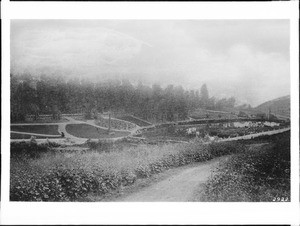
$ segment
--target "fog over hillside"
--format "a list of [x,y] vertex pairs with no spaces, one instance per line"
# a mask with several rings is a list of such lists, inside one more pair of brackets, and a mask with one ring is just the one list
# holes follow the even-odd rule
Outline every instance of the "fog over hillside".
[[187,89],[200,89],[201,85],[206,83],[211,95],[218,98],[235,96],[238,102],[247,103],[256,106],[268,100],[289,94],[290,81],[289,56],[289,20],[150,20],[19,20],[12,20],[11,25],[11,74],[19,74],[28,73],[38,76],[42,74],[51,75],[86,77],[99,80],[110,78],[128,78],[134,83],[140,81],[148,85],[159,83],[164,86],[169,84],[180,85]]

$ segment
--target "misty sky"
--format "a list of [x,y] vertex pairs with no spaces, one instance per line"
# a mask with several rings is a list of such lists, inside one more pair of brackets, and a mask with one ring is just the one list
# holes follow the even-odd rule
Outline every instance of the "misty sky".
[[210,95],[214,95],[218,98],[233,96],[241,103],[249,103],[254,106],[268,100],[289,94],[290,90],[289,47],[289,20],[284,20],[12,20],[11,25],[11,71],[15,74],[25,73],[70,76],[79,76],[91,78],[127,78],[134,82],[141,81],[145,84],[159,83],[163,86],[169,84],[180,85],[188,89],[199,89],[203,83],[207,84]]

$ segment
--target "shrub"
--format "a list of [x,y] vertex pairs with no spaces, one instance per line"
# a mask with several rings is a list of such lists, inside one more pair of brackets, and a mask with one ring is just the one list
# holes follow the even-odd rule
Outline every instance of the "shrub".
[[100,152],[109,151],[109,149],[113,147],[113,142],[107,141],[90,141],[88,142],[87,143],[87,144],[90,149],[97,150]]
[[38,145],[37,143],[33,142],[15,142],[11,143],[11,158],[25,159],[30,158],[36,158],[40,157],[42,153],[45,153],[50,150],[49,149],[50,146],[54,145],[53,143],[49,144],[44,144]]

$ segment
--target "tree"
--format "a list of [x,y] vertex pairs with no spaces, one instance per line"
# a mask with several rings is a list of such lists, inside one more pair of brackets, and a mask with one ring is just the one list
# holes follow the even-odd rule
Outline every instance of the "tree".
[[37,120],[39,116],[39,113],[40,109],[37,104],[31,103],[29,106],[29,112],[34,115],[34,120]]
[[230,97],[227,101],[227,107],[232,108],[235,106],[235,101],[236,101],[234,97]]
[[13,122],[20,121],[24,121],[25,119],[26,114],[24,106],[23,107],[22,95],[19,94],[22,94],[23,81],[18,78],[15,76],[11,75],[11,90],[10,88],[11,96],[11,104],[10,102],[11,108],[11,121]]
[[84,115],[85,119],[90,119],[94,118],[95,110],[93,109],[95,109],[93,105],[87,102],[84,104]]
[[201,102],[202,107],[207,108],[208,103],[209,99],[209,95],[208,90],[206,84],[203,84],[200,90],[200,94]]
[[216,102],[216,101],[215,97],[212,97],[208,99],[207,106],[206,108],[208,109],[215,110]]
[[155,122],[162,121],[185,120],[189,113],[200,107],[213,110],[217,106],[220,108],[228,106],[233,107],[235,103],[234,97],[222,100],[217,102],[215,98],[209,96],[206,84],[202,85],[201,89],[197,90],[186,90],[180,86],[169,85],[163,89],[159,84],[155,84],[148,86],[141,83],[134,85],[127,79],[119,80],[112,80],[104,81],[98,80],[80,79],[76,77],[68,78],[61,76],[48,76],[42,75],[37,79],[30,75],[25,75],[11,76],[11,115],[12,121],[23,120],[25,119],[26,114],[34,114],[37,118],[39,114],[52,114],[54,119],[59,119],[61,112],[66,113],[84,113],[87,119],[95,118],[98,112],[112,111],[112,113],[131,114]]
[[225,98],[223,98],[217,101],[215,107],[217,108],[215,109],[221,110],[225,108],[233,108],[235,105],[235,98],[233,97],[231,97],[227,99]]
[[226,98],[223,98],[217,101],[215,106],[217,110],[221,110],[225,107],[227,106],[227,102]]
[[55,104],[53,105],[52,106],[52,118],[55,120],[60,120],[61,118],[61,113],[57,105]]

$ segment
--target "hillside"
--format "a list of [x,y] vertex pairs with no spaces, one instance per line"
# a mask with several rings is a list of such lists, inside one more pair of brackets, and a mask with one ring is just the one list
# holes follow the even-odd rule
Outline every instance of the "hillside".
[[193,119],[208,119],[206,118],[215,119],[225,119],[223,118],[230,119],[236,119],[237,117],[238,111],[234,108],[225,108],[221,110],[223,111],[217,110],[209,110],[201,108],[199,108],[195,110],[191,112],[190,112],[189,116]]
[[272,100],[268,101],[256,107],[255,109],[262,112],[267,113],[268,113],[270,109],[271,113],[277,115],[275,116],[279,116],[290,117],[290,95],[288,95]]

